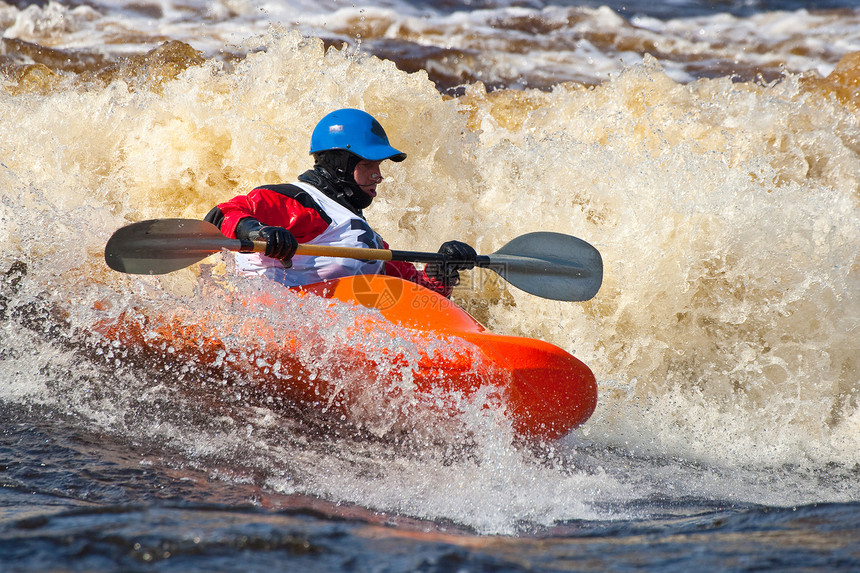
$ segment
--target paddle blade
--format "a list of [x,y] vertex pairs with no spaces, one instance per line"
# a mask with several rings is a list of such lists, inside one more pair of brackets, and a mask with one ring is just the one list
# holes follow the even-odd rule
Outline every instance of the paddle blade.
[[548,232],[534,232],[517,237],[496,252],[486,257],[489,263],[481,262],[480,266],[491,268],[516,287],[531,294],[552,300],[573,301],[587,301],[596,295],[602,283],[603,270],[602,259],[598,250],[588,243],[578,238],[564,234]]
[[110,268],[120,272],[134,274],[163,274],[182,269],[224,249],[239,251],[241,245],[241,241],[228,239],[211,223],[190,219],[158,219],[138,222],[121,228],[112,235],[105,247],[105,261]]

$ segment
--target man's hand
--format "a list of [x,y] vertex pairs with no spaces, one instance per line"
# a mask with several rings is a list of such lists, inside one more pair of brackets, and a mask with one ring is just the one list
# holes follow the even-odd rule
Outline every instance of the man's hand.
[[472,247],[465,243],[458,241],[448,241],[439,248],[438,253],[443,255],[445,259],[445,263],[430,263],[425,267],[425,271],[428,276],[441,282],[446,286],[456,286],[459,282],[459,271],[466,270],[474,268],[477,258],[477,253]]
[[[282,227],[270,226],[262,226],[259,230],[250,234],[251,240],[265,240],[266,244],[266,249],[264,254],[269,257],[281,260],[287,262],[293,257],[298,247],[298,243],[294,236],[286,229]],[[257,238],[253,237],[256,233]]]
[[252,218],[248,217],[241,220],[236,226],[235,235],[239,240],[266,241],[265,255],[283,261],[285,267],[291,267],[290,261],[297,249],[298,243],[294,236],[286,228],[274,226],[266,226]]

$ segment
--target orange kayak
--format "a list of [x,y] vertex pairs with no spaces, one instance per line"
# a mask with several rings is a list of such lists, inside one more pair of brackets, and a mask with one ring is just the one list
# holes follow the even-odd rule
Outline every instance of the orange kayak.
[[[557,440],[588,419],[596,407],[598,386],[588,366],[560,348],[539,340],[493,334],[450,300],[413,283],[380,275],[365,275],[304,286],[297,297],[310,313],[331,312],[331,328],[316,326],[273,329],[274,322],[239,312],[186,316],[181,311],[167,316],[146,316],[130,312],[95,330],[137,354],[215,369],[217,379],[228,379],[270,397],[336,413],[359,423],[369,423],[367,417],[415,415],[448,418],[462,413],[468,404],[481,399],[482,409],[491,408],[504,415],[517,435],[530,441]],[[256,300],[240,304],[270,308],[278,301]]]

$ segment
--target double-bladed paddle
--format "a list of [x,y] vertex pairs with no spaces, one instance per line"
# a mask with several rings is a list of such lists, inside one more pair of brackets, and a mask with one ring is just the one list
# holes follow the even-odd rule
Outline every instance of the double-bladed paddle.
[[[477,256],[476,266],[491,269],[517,288],[534,295],[552,300],[585,301],[596,295],[602,283],[603,265],[599,252],[587,242],[572,236],[550,232],[533,232],[515,238],[493,254]],[[267,244],[261,241],[244,241],[225,237],[217,227],[205,221],[190,219],[157,219],[138,222],[121,228],[112,235],[105,247],[105,259],[108,266],[119,272],[135,274],[163,274],[182,269],[224,249],[239,252],[264,252]],[[448,262],[444,256],[437,253],[300,244],[295,254],[373,260],[430,263]]]

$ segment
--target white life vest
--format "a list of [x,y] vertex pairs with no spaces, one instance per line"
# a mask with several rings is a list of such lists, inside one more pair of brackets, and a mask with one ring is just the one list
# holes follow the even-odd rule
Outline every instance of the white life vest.
[[[292,268],[285,268],[280,260],[268,257],[261,253],[243,254],[236,254],[236,266],[244,275],[263,276],[289,287],[299,286],[347,276],[366,274],[382,274],[384,261],[297,255],[292,258]],[[381,237],[373,231],[365,220],[330,198],[313,186],[302,182],[297,182],[292,184],[307,192],[331,220],[328,228],[306,244],[311,244],[367,248],[383,248]]]

